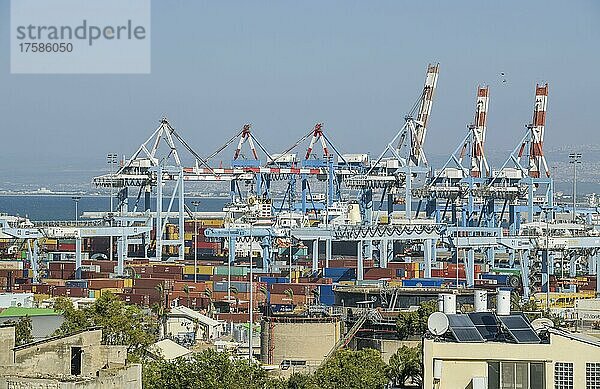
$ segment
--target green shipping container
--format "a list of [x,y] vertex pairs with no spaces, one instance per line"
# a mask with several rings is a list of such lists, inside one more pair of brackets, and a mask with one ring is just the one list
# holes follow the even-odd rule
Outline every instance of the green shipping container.
[[[231,275],[236,276],[245,276],[249,273],[249,268],[247,267],[231,266]],[[217,275],[228,275],[228,266],[215,266],[214,269],[214,274]]]

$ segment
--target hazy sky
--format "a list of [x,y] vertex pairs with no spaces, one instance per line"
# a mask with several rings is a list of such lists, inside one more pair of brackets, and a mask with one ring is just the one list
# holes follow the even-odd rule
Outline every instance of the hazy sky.
[[[2,119],[0,147],[0,176],[16,171],[104,168],[106,152],[131,154],[153,129],[164,114],[201,155],[210,154],[247,121],[253,123],[255,134],[271,152],[281,151],[309,130],[316,121],[324,121],[326,131],[342,152],[379,152],[403,123],[403,118],[421,91],[428,62],[440,62],[441,70],[430,123],[426,149],[429,154],[449,154],[465,133],[465,125],[472,120],[476,85],[489,84],[491,91],[487,149],[511,150],[523,134],[525,124],[531,120],[535,82],[550,82],[546,147],[583,143],[600,143],[598,121],[600,81],[600,1],[578,1],[286,1],[152,1],[151,75],[11,75],[9,53],[9,0],[0,0],[0,115]],[[507,83],[502,83],[501,72],[506,73]]]

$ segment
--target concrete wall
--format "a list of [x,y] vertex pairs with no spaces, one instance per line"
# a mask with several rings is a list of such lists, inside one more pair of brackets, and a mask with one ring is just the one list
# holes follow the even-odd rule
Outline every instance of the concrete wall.
[[141,389],[141,365],[135,364],[123,369],[113,370],[102,370],[98,377],[90,378],[82,378],[78,380],[68,380],[63,381],[59,379],[36,377],[22,377],[16,376],[4,377],[0,377],[0,389],[100,389]]
[[600,347],[551,333],[551,344],[515,344],[499,342],[471,343],[437,342],[428,338],[424,342],[424,388],[433,388],[433,369],[434,359],[441,360],[443,364],[442,373],[439,389],[458,389],[469,388],[473,377],[487,377],[487,361],[509,361],[540,362],[544,363],[545,369],[546,388],[554,388],[554,362],[572,362],[574,366],[574,388],[585,388],[585,362],[595,362],[600,363]]
[[422,344],[420,340],[416,341],[410,340],[406,341],[396,340],[381,339],[359,338],[354,337],[353,343],[356,349],[372,348],[380,351],[382,359],[388,364],[390,358],[399,348],[403,346],[412,347],[418,347]]
[[279,364],[284,360],[294,360],[305,361],[309,364],[319,364],[329,352],[341,336],[341,324],[340,320],[324,319],[302,319],[298,320],[290,319],[279,319],[269,318],[270,322],[263,320],[261,338],[261,359],[264,363],[273,364]]
[[71,347],[82,347],[82,376],[95,376],[96,372],[108,364],[124,366],[126,357],[126,346],[101,346],[102,330],[87,331],[67,337],[44,342],[15,350],[14,356],[18,371],[22,373],[36,373],[43,372],[47,374],[59,374],[70,375],[70,369]]
[[[85,389],[124,388],[141,389],[141,365],[126,365],[127,350],[126,346],[114,346],[102,345],[102,330],[85,331],[71,336],[39,342],[25,346],[14,348],[14,326],[0,327],[0,389],[38,388],[43,389]],[[71,347],[82,347],[82,367],[80,376],[71,376]]]
[[0,365],[7,365],[13,363],[13,354],[10,350],[15,346],[15,330],[14,326],[0,326]]

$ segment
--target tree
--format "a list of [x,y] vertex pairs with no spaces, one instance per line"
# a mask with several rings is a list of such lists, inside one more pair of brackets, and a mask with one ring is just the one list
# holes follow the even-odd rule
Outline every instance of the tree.
[[313,378],[315,383],[318,388],[327,389],[348,388],[346,389],[372,389],[383,388],[389,381],[387,377],[387,367],[379,352],[373,349],[363,349],[358,351],[354,351],[346,349],[339,350],[316,371]]
[[207,287],[204,291],[203,293],[204,297],[208,298],[209,300],[209,306],[207,311],[207,315],[210,317],[212,317],[213,309],[213,294],[211,289]]
[[238,296],[239,291],[238,291],[237,287],[233,286],[232,285],[229,289],[231,294],[233,294],[235,300],[236,306],[235,304],[236,312],[240,311],[239,310],[239,304],[240,300]]
[[155,313],[158,318],[160,324],[159,329],[160,333],[159,334],[159,339],[163,339],[166,334],[166,326],[168,309],[165,305],[165,294],[164,283],[160,282],[155,288],[159,295],[159,299],[158,303],[154,304],[152,308],[153,312]]
[[110,345],[128,345],[128,355],[130,359],[137,360],[144,354],[146,347],[156,341],[157,325],[156,320],[136,306],[126,304],[111,293],[104,293],[92,305],[80,310],[75,309],[69,299],[60,297],[56,300],[54,309],[62,313],[65,320],[55,332],[55,336],[66,336],[75,332],[98,326],[103,328],[103,343]]
[[255,363],[250,363],[246,360],[233,359],[230,354],[223,352],[217,352],[211,349],[207,349],[186,359],[181,358],[173,361],[160,360],[147,363],[143,365],[143,387],[149,389],[182,388],[219,389],[261,389],[265,388],[274,389],[284,388],[282,380],[273,380],[268,377],[267,372]]
[[288,379],[286,383],[285,381],[284,387],[288,389],[318,389],[318,387],[314,381],[314,377],[308,374],[298,373],[293,373]]
[[315,287],[315,288],[311,290],[311,295],[312,293],[314,303],[316,304],[320,304],[320,292],[319,287]]
[[32,322],[29,316],[25,314],[25,316],[20,317],[18,321],[9,320],[6,324],[13,324],[15,328],[15,345],[18,346],[29,343],[33,341],[32,330]]
[[411,379],[412,382],[420,384],[422,381],[422,352],[420,347],[410,347],[403,345],[390,357],[388,369],[388,376],[390,380],[394,381],[396,385],[404,386],[407,379]]
[[183,292],[185,293],[186,297],[187,307],[190,308],[191,308],[190,295],[190,286],[186,284],[183,287]]
[[429,300],[420,304],[419,308],[415,311],[407,312],[401,312],[398,317],[396,323],[397,332],[400,339],[406,339],[412,336],[421,335],[425,333],[427,328],[427,321],[430,315],[437,310],[437,300]]
[[292,288],[287,288],[289,289],[284,290],[284,292],[283,292],[290,301],[290,304],[294,304],[293,303],[294,292]]
[[267,300],[268,293],[267,288],[265,285],[261,285],[258,291],[263,295],[263,301],[266,302]]

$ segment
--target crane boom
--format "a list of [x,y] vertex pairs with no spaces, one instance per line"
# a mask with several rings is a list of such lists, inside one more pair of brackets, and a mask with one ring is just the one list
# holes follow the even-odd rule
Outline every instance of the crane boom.
[[489,101],[489,87],[478,87],[477,96],[476,109],[474,121],[471,127],[472,131],[471,171],[471,177],[477,177],[488,176],[490,172],[484,149],[487,127],[487,117]]
[[531,137],[529,155],[529,175],[538,179],[543,171],[547,177],[551,177],[543,151],[543,146],[548,94],[548,83],[544,85],[536,84],[536,89],[535,102],[532,123],[529,127],[531,132],[529,137]]
[[416,119],[414,128],[411,135],[411,154],[410,159],[415,166],[419,166],[421,162],[427,164],[423,150],[427,129],[427,125],[431,112],[432,104],[438,77],[439,75],[439,64],[433,65],[429,64],[427,71],[425,83],[421,97],[418,112]]

